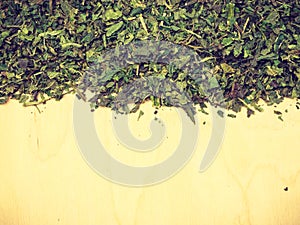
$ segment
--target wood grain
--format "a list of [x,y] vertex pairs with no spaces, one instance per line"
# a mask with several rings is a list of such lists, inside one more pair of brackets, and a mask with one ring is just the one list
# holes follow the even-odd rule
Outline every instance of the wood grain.
[[[210,117],[199,114],[199,121],[208,121],[204,126],[201,122],[197,150],[189,162],[177,175],[162,183],[147,187],[137,188],[114,184],[95,173],[87,164],[79,152],[73,130],[72,117],[73,96],[66,96],[61,102],[52,101],[41,107],[41,114],[34,108],[23,108],[19,103],[12,101],[0,108],[0,220],[0,224],[11,225],[43,225],[66,224],[81,225],[85,224],[136,225],[164,225],[169,224],[210,225],[214,224],[273,225],[281,224],[298,225],[300,220],[300,153],[299,148],[300,116],[293,101],[287,100],[278,108],[283,110],[288,109],[290,113],[284,113],[284,123],[273,114],[274,107],[265,107],[265,112],[246,119],[244,112],[235,119],[227,119],[225,136],[221,150],[217,158],[207,171],[199,173],[199,166],[209,139],[212,121]],[[148,165],[161,161],[172,153],[172,149],[178,142],[178,133],[181,128],[175,113],[167,108],[159,112],[165,122],[169,138],[165,146],[169,146],[168,150],[164,147],[148,154],[148,156],[126,152],[121,145],[118,149],[109,147],[117,145],[117,139],[112,135],[110,126],[111,112],[107,109],[100,109],[95,119],[99,137],[113,156],[129,164]],[[144,106],[145,116],[136,122],[137,114],[131,117],[132,132],[141,138],[147,138],[150,134],[144,127],[154,115],[150,104]]]

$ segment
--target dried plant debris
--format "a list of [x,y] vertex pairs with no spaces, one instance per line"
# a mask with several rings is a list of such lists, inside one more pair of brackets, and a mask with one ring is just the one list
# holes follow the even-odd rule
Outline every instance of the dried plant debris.
[[[26,106],[42,104],[51,99],[60,100],[66,93],[76,93],[80,96],[79,86],[87,70],[99,60],[104,52],[122,45],[144,40],[167,41],[194,50],[209,70],[208,81],[208,91],[219,87],[224,98],[222,104],[213,102],[235,112],[240,112],[243,107],[247,107],[247,115],[251,116],[254,112],[263,110],[257,103],[262,98],[268,105],[279,104],[285,98],[300,99],[300,9],[299,0],[276,1],[254,0],[247,1],[237,0],[196,1],[160,0],[153,1],[131,0],[127,1],[95,0],[49,0],[45,1],[33,0],[2,0],[0,6],[0,105],[12,99],[17,99]],[[90,102],[93,109],[101,106],[110,107],[128,112],[124,104],[113,104],[125,85],[136,82],[142,95],[135,90],[124,90],[130,92],[133,101],[137,106],[134,111],[138,111],[138,105],[147,100],[152,100],[155,107],[170,106],[183,107],[192,120],[196,112],[192,105],[199,105],[202,112],[213,96],[207,96],[200,85],[184,71],[179,70],[170,65],[149,63],[133,64],[110,75],[98,88]],[[172,101],[166,97],[155,96],[152,90],[146,88],[146,84],[141,81],[141,77],[152,77],[153,82],[157,82],[162,91],[171,93]],[[159,81],[167,78],[170,82]],[[97,82],[90,80],[96,87]],[[229,117],[236,117],[233,113]],[[296,107],[300,107],[299,102]]]

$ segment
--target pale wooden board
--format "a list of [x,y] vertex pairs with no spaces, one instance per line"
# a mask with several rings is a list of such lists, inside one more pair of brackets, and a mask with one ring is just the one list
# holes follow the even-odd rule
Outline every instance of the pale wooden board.
[[[111,183],[94,172],[87,164],[79,152],[73,131],[72,116],[73,96],[68,96],[59,102],[53,101],[39,108],[43,111],[40,115],[35,108],[23,108],[19,103],[12,101],[0,108],[0,225],[52,225],[56,224],[75,225],[95,224],[124,225],[140,224],[147,225],[185,224],[190,225],[237,224],[250,225],[275,225],[279,224],[298,225],[300,220],[300,151],[299,147],[300,117],[293,101],[287,100],[280,105],[280,109],[288,109],[289,113],[284,114],[284,123],[273,114],[273,108],[265,108],[265,113],[260,113],[248,119],[243,112],[235,119],[227,119],[224,141],[218,157],[207,171],[199,173],[199,166],[210,136],[211,118],[199,114],[200,121],[207,120],[207,125],[200,125],[200,132],[196,152],[186,166],[177,174],[165,182],[148,187],[136,188]],[[136,165],[151,165],[168,157],[172,152],[172,148],[162,148],[142,156],[138,153],[128,152],[120,147],[117,151],[114,147],[118,140],[112,135],[110,126],[111,112],[107,109],[99,109],[95,121],[99,124],[98,134],[103,143],[114,157],[129,164]],[[158,112],[164,119],[169,137],[165,146],[176,147],[180,125],[175,110],[165,109]],[[131,117],[132,132],[141,138],[146,138],[150,135],[146,128],[148,122],[154,115],[150,104],[144,106],[145,115],[136,123],[137,114]],[[106,127],[107,132],[101,132],[101,124]],[[283,191],[287,185],[289,191]]]

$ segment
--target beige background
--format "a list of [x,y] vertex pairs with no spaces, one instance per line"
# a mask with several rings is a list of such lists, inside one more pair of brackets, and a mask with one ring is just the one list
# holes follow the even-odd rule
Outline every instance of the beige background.
[[[188,224],[193,225],[219,225],[224,224],[263,225],[300,225],[300,155],[299,146],[300,116],[293,101],[287,100],[280,105],[280,109],[288,109],[290,113],[284,113],[284,123],[273,114],[274,107],[265,108],[265,112],[250,118],[245,118],[245,113],[239,114],[237,119],[228,118],[223,145],[217,158],[210,168],[203,173],[197,172],[210,136],[211,120],[209,116],[198,115],[200,121],[207,121],[206,125],[201,124],[199,139],[196,151],[187,166],[172,178],[163,183],[149,187],[137,188],[127,187],[112,183],[97,175],[86,163],[79,152],[73,132],[72,115],[73,96],[68,96],[59,102],[53,101],[39,108],[43,111],[40,115],[36,108],[23,108],[19,103],[12,101],[0,108],[0,225],[49,225],[60,224],[84,225],[88,224],[131,225],[135,224],[176,225]],[[127,151],[113,135],[113,131],[110,125],[111,114],[108,109],[97,110],[95,121],[98,127],[98,136],[111,154],[116,158],[131,165],[152,165],[167,158],[178,141],[180,132],[180,121],[175,111],[168,108],[159,111],[159,115],[165,122],[168,138],[156,151],[144,154]],[[134,134],[141,139],[149,137],[148,124],[154,116],[150,103],[143,106],[145,114],[137,123],[137,114],[130,116],[130,126]],[[104,125],[106,130],[100,130]],[[288,191],[283,190],[288,186]]]

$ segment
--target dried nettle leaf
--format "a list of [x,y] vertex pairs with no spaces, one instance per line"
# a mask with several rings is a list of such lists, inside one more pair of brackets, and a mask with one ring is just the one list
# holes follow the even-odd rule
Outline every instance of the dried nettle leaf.
[[[103,106],[115,108],[120,111],[127,108],[124,104],[112,104],[127,84],[131,84],[143,77],[154,77],[152,83],[158,90],[148,90],[145,83],[139,83],[140,93],[128,89],[133,96],[133,102],[138,105],[147,100],[152,100],[155,107],[165,105],[183,107],[192,120],[195,113],[193,106],[198,104],[203,112],[208,102],[218,105],[218,86],[221,90],[225,101],[222,106],[237,112],[246,107],[248,116],[263,110],[257,103],[261,98],[269,105],[279,104],[285,98],[300,99],[300,37],[299,33],[300,21],[300,2],[294,0],[278,1],[254,0],[248,1],[161,1],[135,1],[78,0],[20,1],[5,0],[0,2],[0,104],[4,104],[10,99],[16,99],[25,105],[38,105],[50,99],[60,100],[68,92],[78,93],[85,73],[100,60],[102,53],[121,45],[141,40],[163,40],[193,49],[201,59],[204,66],[201,73],[206,74],[207,84],[199,84],[189,76],[188,71],[181,71],[171,65],[164,65],[153,63],[133,64],[129,67],[120,69],[110,74],[106,74],[105,79],[99,81],[99,76],[90,76],[90,80],[86,82],[87,87],[93,90],[95,95],[90,101],[93,108]],[[191,68],[190,59],[184,58],[178,64]],[[166,82],[159,82],[154,78],[169,80],[174,86],[168,86]],[[163,92],[165,97],[154,95]],[[208,85],[205,89],[202,85]]]

